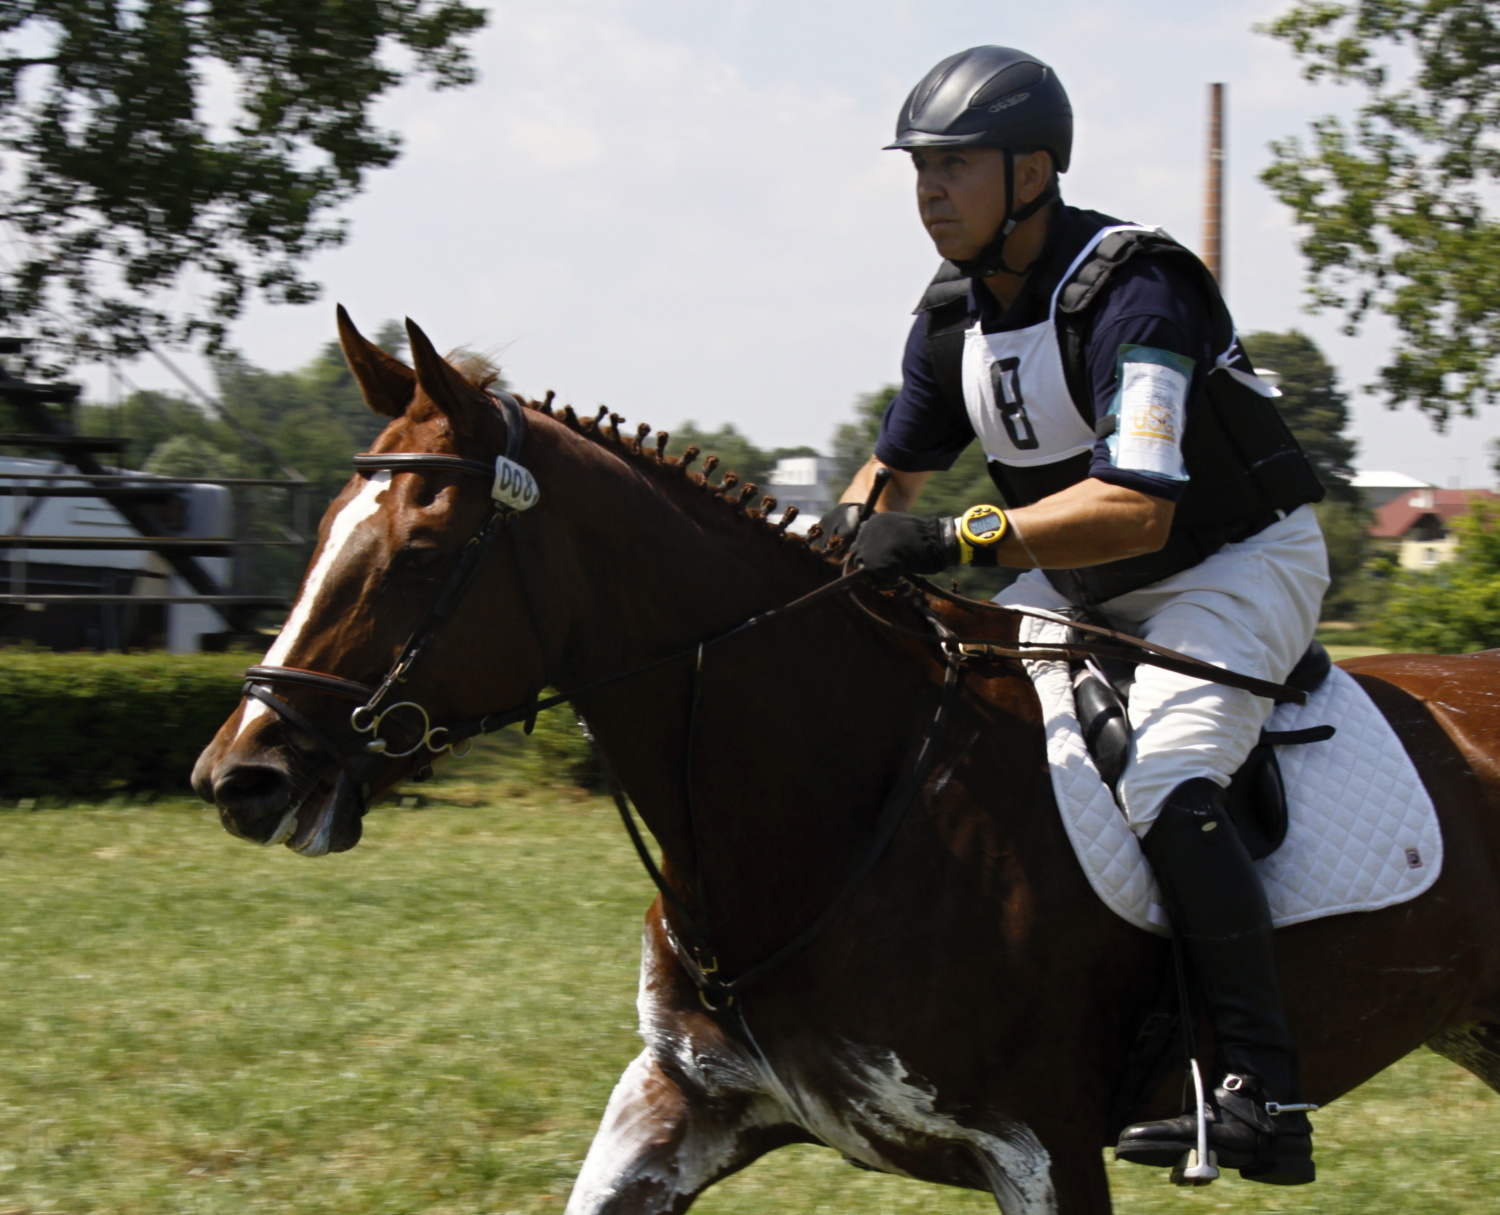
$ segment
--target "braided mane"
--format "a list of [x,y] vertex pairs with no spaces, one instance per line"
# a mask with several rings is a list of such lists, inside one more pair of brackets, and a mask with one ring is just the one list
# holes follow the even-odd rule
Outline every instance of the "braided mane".
[[727,469],[716,483],[709,479],[720,463],[719,457],[710,453],[703,460],[701,473],[690,468],[699,458],[700,448],[689,445],[680,457],[666,455],[669,433],[641,422],[630,435],[620,429],[627,420],[602,405],[595,416],[579,417],[570,404],[554,410],[554,393],[549,390],[541,401],[519,397],[523,405],[557,421],[579,436],[643,469],[664,485],[683,484],[695,486],[707,497],[718,501],[725,509],[767,537],[779,541],[785,551],[793,551],[826,567],[839,565],[843,543],[837,538],[825,549],[814,549],[810,542],[822,535],[822,528],[816,524],[804,535],[786,530],[798,513],[796,506],[788,507],[779,524],[768,521],[778,504],[775,498],[768,495],[755,502],[759,489],[754,483],[741,484],[738,474]]

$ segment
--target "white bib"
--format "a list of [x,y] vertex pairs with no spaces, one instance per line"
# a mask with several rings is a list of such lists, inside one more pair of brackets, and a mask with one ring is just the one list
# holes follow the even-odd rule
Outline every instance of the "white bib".
[[1103,238],[1120,231],[1153,231],[1141,225],[1121,225],[1100,229],[1078,255],[1055,289],[1046,321],[1024,329],[985,334],[977,320],[965,333],[962,367],[963,398],[975,433],[987,457],[1013,467],[1054,464],[1092,449],[1096,440],[1094,429],[1078,411],[1067,384],[1056,327],[1056,309],[1061,292]]

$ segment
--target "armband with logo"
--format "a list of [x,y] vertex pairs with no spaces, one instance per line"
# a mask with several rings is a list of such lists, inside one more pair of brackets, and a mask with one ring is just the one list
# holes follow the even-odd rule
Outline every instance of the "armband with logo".
[[960,552],[961,563],[983,566],[997,565],[997,547],[1010,531],[1009,521],[1004,511],[991,505],[983,504],[972,507],[955,520],[955,532]]

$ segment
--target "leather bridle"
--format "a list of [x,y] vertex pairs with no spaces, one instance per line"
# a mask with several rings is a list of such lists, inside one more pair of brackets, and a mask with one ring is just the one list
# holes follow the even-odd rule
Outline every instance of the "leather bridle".
[[[502,391],[490,394],[506,418],[507,438],[505,452],[492,463],[441,453],[362,453],[352,459],[357,472],[435,472],[481,477],[492,482],[487,512],[476,531],[463,546],[443,588],[413,630],[387,674],[373,687],[347,678],[299,668],[271,665],[253,665],[246,670],[244,694],[261,702],[311,738],[342,768],[361,751],[394,759],[405,758],[424,750],[435,756],[474,735],[522,720],[529,733],[543,704],[537,698],[543,684],[536,685],[519,708],[452,726],[433,726],[427,710],[412,700],[391,700],[454,611],[473,580],[499,531],[536,503],[540,496],[534,480],[518,459],[528,434],[524,408],[511,394]],[[340,745],[271,689],[278,686],[312,690],[358,702],[349,719],[355,734],[371,736],[362,748]],[[420,738],[408,749],[394,752],[380,732],[388,717],[402,709],[411,709],[421,722]],[[546,646],[545,619],[536,602],[526,562],[517,553],[517,564],[524,596],[545,664]]]

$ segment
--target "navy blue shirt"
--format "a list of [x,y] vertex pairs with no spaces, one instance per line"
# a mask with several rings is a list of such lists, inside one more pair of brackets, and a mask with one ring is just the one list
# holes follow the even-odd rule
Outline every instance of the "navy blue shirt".
[[[1214,361],[1210,314],[1195,282],[1169,261],[1138,256],[1115,271],[1097,302],[1088,311],[1083,332],[1091,424],[1109,412],[1117,390],[1117,355],[1122,345],[1143,345],[1185,356],[1195,362],[1188,397],[1187,426],[1203,404],[1205,378]],[[904,472],[947,470],[975,436],[966,408],[945,398],[934,375],[926,341],[928,314],[920,313],[911,328],[904,353],[902,388],[886,411],[875,453],[882,462]],[[1005,310],[981,283],[970,284],[970,317],[977,315],[984,333],[1023,329],[1046,320],[1055,287],[1098,226],[1074,208],[1063,207],[1055,214],[1046,247],[1014,303]],[[1096,444],[1089,472],[1093,477],[1174,501],[1180,500],[1188,482],[1114,466],[1105,439]]]

